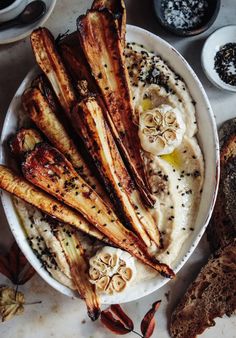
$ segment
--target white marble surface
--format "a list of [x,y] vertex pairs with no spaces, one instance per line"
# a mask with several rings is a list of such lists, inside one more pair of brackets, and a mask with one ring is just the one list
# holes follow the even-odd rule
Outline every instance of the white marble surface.
[[[74,300],[60,294],[51,288],[36,275],[30,282],[20,289],[26,294],[27,301],[41,300],[43,304],[26,307],[25,314],[0,325],[0,338],[45,338],[50,337],[71,338],[75,337],[84,338],[107,338],[113,336],[104,329],[99,322],[91,323],[86,314],[86,310],[82,301]],[[230,24],[236,24],[236,0],[222,0],[221,10],[215,23],[208,31],[198,36],[189,38],[179,38],[163,31],[155,19],[151,0],[127,0],[128,23],[143,27],[164,38],[175,46],[184,56],[196,71],[206,90],[212,105],[218,124],[231,117],[236,116],[236,94],[221,91],[213,86],[206,78],[201,68],[200,61],[201,48],[207,36],[217,28]],[[162,298],[162,304],[157,316],[157,327],[152,337],[169,338],[167,327],[168,319],[172,309],[185,290],[189,282],[197,273],[201,265],[206,259],[208,252],[208,247],[204,237],[188,262],[178,275],[176,279],[158,291],[136,302],[125,304],[124,308],[134,320],[137,332],[142,317],[149,308],[153,301]],[[0,47],[0,126],[1,128],[7,108],[14,93],[26,74],[31,68],[34,63],[28,38],[20,42]],[[75,29],[75,20],[77,16],[85,12],[90,5],[92,1],[80,0],[58,0],[56,7],[46,25],[56,35],[64,32],[68,29]],[[236,324],[236,317],[217,319],[216,326],[207,331],[200,337],[207,338],[212,338],[216,336],[220,338],[236,338],[235,328]],[[0,209],[0,246],[7,247],[12,239],[2,209]],[[7,281],[4,277],[0,275],[0,284]],[[126,337],[135,337],[132,333]],[[166,295],[169,291],[169,302]]]

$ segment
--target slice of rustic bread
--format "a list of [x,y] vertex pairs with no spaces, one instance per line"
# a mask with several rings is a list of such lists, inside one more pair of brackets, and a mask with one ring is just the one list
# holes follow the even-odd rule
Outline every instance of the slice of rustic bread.
[[236,310],[236,118],[223,123],[219,131],[219,135],[221,150],[220,162],[221,166],[220,182],[219,191],[214,211],[209,225],[207,231],[208,238],[213,255],[202,269],[196,279],[190,286],[175,310],[172,315],[170,327],[170,333],[173,338],[194,338],[208,327],[214,325],[214,318],[221,317],[225,314],[229,316]]
[[202,269],[196,279],[189,288],[175,310],[172,315],[170,329],[171,337],[178,338],[194,338],[208,327],[215,325],[214,318],[221,317],[225,314],[229,316],[235,311],[236,307],[236,243],[235,241],[217,252]]
[[226,142],[232,135],[236,135],[236,118],[232,118],[234,119],[230,119],[224,122],[219,129],[218,133],[219,137],[220,147],[222,148],[223,146]]
[[[211,220],[207,229],[207,235],[210,245],[212,252],[213,252],[223,247],[229,243],[232,239],[236,237],[236,131],[235,134],[229,135],[228,136],[224,135],[225,142],[222,146],[220,159],[221,169],[219,190],[213,214]],[[223,140],[223,134],[222,137]]]

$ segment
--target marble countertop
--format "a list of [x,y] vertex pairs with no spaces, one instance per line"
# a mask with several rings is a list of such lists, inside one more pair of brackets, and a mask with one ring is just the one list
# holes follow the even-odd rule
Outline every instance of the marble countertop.
[[[86,317],[86,308],[82,301],[68,298],[59,293],[47,285],[37,274],[31,281],[20,289],[25,293],[28,302],[41,300],[42,304],[26,307],[24,314],[0,325],[0,338],[46,338],[50,337],[63,338],[107,338],[112,336],[99,322],[93,323]],[[186,38],[176,37],[164,31],[156,21],[152,5],[152,0],[126,0],[128,23],[142,27],[160,36],[168,41],[186,58],[201,80],[210,100],[218,126],[226,119],[236,116],[236,95],[216,88],[208,81],[202,70],[200,62],[201,49],[206,38],[216,29],[225,25],[236,23],[236,0],[222,0],[219,16],[211,28],[206,32],[198,36]],[[208,246],[204,236],[197,248],[187,263],[178,274],[176,279],[154,293],[137,301],[125,304],[123,308],[133,319],[138,332],[140,323],[143,316],[155,300],[162,299],[162,305],[156,316],[157,324],[153,337],[165,338],[169,337],[167,329],[168,319],[175,304],[207,258],[208,254]],[[0,128],[2,128],[3,121],[10,101],[19,85],[27,73],[34,66],[34,61],[28,37],[20,42],[0,46]],[[81,0],[58,0],[53,13],[45,25],[52,31],[55,36],[66,31],[75,29],[75,19],[91,5],[91,1]],[[207,338],[212,338],[216,336],[220,338],[236,338],[235,328],[236,324],[236,317],[229,318],[216,319],[216,326],[204,332],[200,337]],[[8,246],[12,239],[2,208],[0,206],[0,246]],[[0,284],[7,283],[6,279],[1,275]],[[128,334],[127,338],[135,337],[134,334]]]

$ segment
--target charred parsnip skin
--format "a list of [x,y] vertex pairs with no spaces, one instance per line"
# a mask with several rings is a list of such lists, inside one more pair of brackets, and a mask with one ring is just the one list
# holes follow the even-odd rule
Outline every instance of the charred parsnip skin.
[[35,129],[27,128],[21,128],[17,133],[10,141],[10,147],[11,151],[16,157],[20,157],[24,156],[25,153],[34,149],[35,145],[41,142],[43,142],[43,140],[41,136]]
[[34,206],[45,213],[59,220],[59,221],[67,223],[84,232],[100,240],[104,241],[109,242],[107,238],[99,231],[86,220],[82,215],[68,207],[44,192],[38,189],[33,185],[28,182],[23,178],[14,173],[12,170],[0,164],[0,188],[12,194],[26,202]]
[[173,277],[174,273],[167,265],[161,263],[155,258],[150,256],[144,244],[139,240],[137,236],[123,226],[114,213],[102,200],[91,187],[87,185],[85,181],[78,175],[69,161],[56,149],[46,144],[39,144],[32,152],[28,153],[25,160],[22,165],[23,172],[26,178],[34,184],[53,195],[57,198],[78,211],[92,224],[115,244],[128,252],[166,277]]
[[31,88],[24,92],[22,100],[24,107],[28,113],[30,117],[39,129],[50,141],[60,152],[62,152],[73,165],[76,170],[83,178],[89,185],[91,185],[96,192],[109,203],[105,192],[98,181],[93,175],[91,171],[77,149],[76,146],[68,134],[62,123],[61,123],[56,114],[52,109],[47,100],[42,94],[39,89],[35,88]]
[[89,268],[88,263],[85,257],[84,251],[81,244],[77,234],[69,226],[65,225],[59,225],[56,229],[56,235],[60,243],[65,255],[70,268],[70,270],[73,282],[82,299],[84,299],[86,303],[89,317],[94,321],[99,317],[100,313],[100,301],[98,296],[95,291],[95,287],[89,281],[89,277],[88,272]]
[[112,15],[107,9],[99,11],[88,11],[86,15],[79,17],[77,23],[80,41],[82,47],[95,79],[100,89],[109,114],[107,115],[115,139],[127,164],[130,168],[131,172],[143,199],[144,199],[149,206],[154,206],[154,200],[148,188],[148,184],[145,175],[140,150],[140,141],[138,135],[137,126],[132,122],[133,112],[128,73],[125,64],[122,45],[116,23]]
[[80,134],[91,156],[94,160],[108,190],[115,202],[117,210],[128,224],[144,242],[150,248],[152,239],[159,247],[160,243],[160,236],[156,225],[150,214],[143,205],[138,192],[135,188],[118,150],[110,130],[104,118],[102,109],[94,97],[90,97],[85,99],[78,104],[73,111],[73,120],[76,125],[81,126],[76,130],[80,130]]
[[[65,38],[59,47],[60,52],[64,63],[73,81],[76,85],[79,92],[82,97],[87,96],[88,92],[93,93],[98,93],[99,89],[91,73],[91,71],[84,54],[79,40],[78,33],[74,32]],[[86,81],[87,90],[83,91],[84,81]]]
[[119,31],[121,39],[122,44],[123,48],[125,45],[126,25],[126,9],[125,4],[123,0],[94,0],[94,1],[91,8],[94,10],[101,10],[105,8],[106,8],[111,11],[114,16],[114,18],[117,18]]
[[31,88],[35,88],[38,89],[45,98],[53,111],[59,113],[57,114],[61,114],[62,108],[58,101],[57,97],[56,96],[50,83],[45,74],[40,74],[33,80],[31,84]]
[[77,100],[76,95],[73,88],[65,68],[57,51],[55,46],[55,42],[53,37],[49,31],[45,28],[38,28],[32,32],[31,37],[31,43],[34,54],[37,62],[40,67],[48,79],[51,84],[58,99],[65,112],[69,115],[72,108]]

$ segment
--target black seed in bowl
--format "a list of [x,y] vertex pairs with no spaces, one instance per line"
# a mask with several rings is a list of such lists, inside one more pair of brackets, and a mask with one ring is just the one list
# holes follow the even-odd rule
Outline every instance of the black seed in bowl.
[[236,43],[228,43],[223,46],[220,49],[216,54],[214,60],[214,67],[216,71],[221,79],[223,81],[227,84],[234,86],[236,86]]

